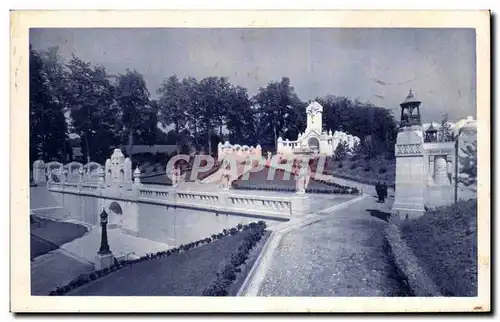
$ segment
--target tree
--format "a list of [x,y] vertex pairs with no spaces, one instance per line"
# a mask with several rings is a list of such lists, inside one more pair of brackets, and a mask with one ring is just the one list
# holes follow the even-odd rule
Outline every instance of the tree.
[[254,100],[259,110],[259,126],[262,130],[261,134],[268,143],[272,142],[271,146],[275,146],[278,137],[282,136],[288,132],[297,132],[297,128],[302,126],[295,123],[300,120],[300,113],[294,113],[294,107],[299,108],[303,104],[298,98],[293,88],[290,84],[290,79],[287,77],[283,77],[280,82],[272,82],[268,84],[266,88],[260,88],[258,93],[255,95]]
[[443,142],[453,141],[454,139],[454,135],[451,129],[451,125],[448,122],[448,116],[449,115],[445,114],[441,123],[440,130],[440,141]]
[[65,161],[67,141],[67,126],[64,115],[63,109],[63,105],[59,103],[54,93],[47,70],[39,53],[34,50],[30,47],[30,73],[29,78],[30,92],[29,103],[30,125],[30,161],[32,162],[39,156],[46,160],[54,160]]
[[150,130],[152,122],[156,124],[156,111],[149,100],[149,94],[142,74],[134,70],[127,69],[125,73],[118,76],[117,95],[117,100],[120,111],[123,130],[128,138],[128,157],[132,160],[133,147],[134,143],[134,136],[141,135]]
[[252,103],[248,96],[247,89],[240,86],[233,86],[230,92],[232,104],[227,113],[227,121],[226,126],[229,132],[229,138],[231,142],[235,142],[242,144],[252,145],[256,144],[256,125],[254,121],[254,111],[252,108]]
[[328,95],[328,96],[316,99],[323,107],[323,123],[325,130],[342,131],[358,137],[364,143],[366,137],[371,136],[366,143],[369,141],[369,146],[364,147],[370,149],[369,154],[373,157],[384,152],[392,156],[394,152],[394,147],[397,135],[397,126],[393,115],[390,110],[380,107],[375,106],[369,103],[364,103],[357,100],[353,101],[345,97]]
[[354,160],[358,160],[363,157],[362,156],[363,152],[361,144],[359,142],[355,142],[355,143],[351,149],[351,160],[356,161]]
[[461,172],[468,176],[460,178],[460,182],[461,182],[467,186],[471,186],[472,185],[477,184],[477,141],[472,141],[472,143],[466,146],[461,148],[463,155],[459,158],[459,162],[461,165]]
[[118,110],[115,101],[115,89],[111,82],[104,68],[100,66],[92,67],[89,62],[85,62],[73,55],[72,59],[67,64],[68,71],[66,81],[66,87],[67,89],[65,94],[71,117],[71,125],[74,129],[75,133],[79,135],[82,141],[82,151],[86,156],[87,162],[102,160],[103,155],[108,154],[110,146],[118,142],[120,125],[118,117]]
[[336,161],[342,161],[346,159],[350,151],[349,150],[349,146],[347,142],[343,140],[341,140],[338,144],[334,152],[334,157]]
[[157,91],[161,96],[159,101],[161,120],[162,126],[167,126],[173,124],[174,128],[173,130],[175,134],[175,143],[177,147],[177,155],[180,151],[179,134],[181,130],[185,128],[187,121],[187,111],[186,107],[190,99],[189,94],[190,92],[188,88],[189,84],[188,82],[180,82],[176,75],[173,75],[165,80]]

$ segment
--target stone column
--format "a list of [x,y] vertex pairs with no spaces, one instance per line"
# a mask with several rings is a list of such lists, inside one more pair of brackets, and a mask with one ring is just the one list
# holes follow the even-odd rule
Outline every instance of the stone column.
[[46,182],[45,165],[44,161],[40,159],[40,160],[35,161],[33,164],[33,179],[34,183],[38,184],[40,183],[44,183]]
[[436,156],[435,155],[434,168],[434,172],[433,176],[434,182],[437,185],[449,185],[450,183],[447,172],[447,167],[448,169],[447,163],[446,156],[440,155]]
[[424,196],[426,184],[426,178],[424,162],[423,135],[422,126],[418,126],[402,127],[398,134],[395,150],[396,156],[396,184],[395,199],[392,211],[394,214],[399,215],[402,219],[418,217],[424,214]]

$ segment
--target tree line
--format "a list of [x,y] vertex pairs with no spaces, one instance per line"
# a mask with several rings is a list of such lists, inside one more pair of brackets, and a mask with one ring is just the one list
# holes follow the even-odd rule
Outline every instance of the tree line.
[[[260,144],[266,150],[274,150],[278,136],[293,141],[306,127],[306,107],[308,103],[300,100],[289,78],[285,77],[278,81],[274,81],[259,89],[256,95],[251,96],[246,88],[231,83],[227,77],[207,77],[200,80],[193,77],[179,79],[176,75],[168,76],[156,90],[157,98],[153,99],[142,74],[135,70],[127,70],[117,75],[110,75],[104,67],[93,65],[73,55],[68,62],[63,62],[56,47],[41,52],[30,48],[30,161],[37,159],[66,161],[68,157],[72,159],[70,133],[75,133],[80,137],[79,142],[86,160],[102,162],[108,157],[113,147],[127,145],[126,152],[129,156],[134,144],[149,144],[168,143],[177,145],[177,153],[187,152],[193,149],[215,155],[218,142],[228,140],[235,143],[250,145]],[[341,96],[329,95],[315,98],[323,107],[323,130],[339,130],[360,137],[363,150],[370,158],[383,153],[392,155],[396,136],[396,123],[390,110]],[[157,128],[158,123],[172,129],[166,134]]]

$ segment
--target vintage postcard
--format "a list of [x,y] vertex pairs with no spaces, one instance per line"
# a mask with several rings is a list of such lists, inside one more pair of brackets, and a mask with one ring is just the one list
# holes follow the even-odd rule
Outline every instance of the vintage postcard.
[[483,11],[11,11],[11,311],[18,312],[489,312],[490,308],[490,12]]

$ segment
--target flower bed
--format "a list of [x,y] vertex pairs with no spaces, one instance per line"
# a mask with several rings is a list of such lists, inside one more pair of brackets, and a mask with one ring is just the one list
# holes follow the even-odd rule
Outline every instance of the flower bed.
[[[269,191],[292,192],[296,192],[296,186],[295,175],[287,170],[280,168],[273,169],[267,166],[263,169],[256,172],[251,172],[244,177],[242,176],[231,185],[236,189]],[[314,180],[312,177],[305,192],[314,193],[323,193],[330,194],[334,193],[339,194],[355,194],[359,193],[358,188],[341,185],[337,183],[321,180]]]
[[237,275],[241,270],[241,266],[248,260],[250,251],[262,238],[265,233],[266,224],[262,220],[257,223],[252,223],[244,230],[247,230],[247,235],[241,242],[236,252],[231,255],[231,259],[226,264],[221,271],[216,273],[216,277],[212,283],[203,291],[203,296],[225,296],[229,295],[229,289],[233,283],[237,279]]
[[[281,187],[272,187],[274,186],[262,187],[247,185],[233,184],[233,188],[237,190],[251,190],[266,191],[289,192],[294,192],[297,190],[293,188]],[[329,189],[313,188],[309,188],[305,190],[308,193],[331,194],[358,194],[359,190],[356,188],[349,188]]]
[[76,278],[66,285],[57,288],[49,293],[49,295],[56,296],[64,295],[77,288],[90,283],[119,270],[125,268],[129,268],[137,264],[147,261],[157,260],[174,255],[185,253],[200,247],[211,243],[216,240],[223,239],[229,236],[234,236],[241,233],[246,234],[256,229],[255,228],[265,226],[265,222],[260,222],[247,225],[237,224],[239,225],[230,229],[225,229],[221,232],[217,234],[213,234],[209,237],[193,242],[165,251],[161,251],[156,253],[148,254],[137,259],[132,260],[120,261],[115,260],[115,263],[109,268],[95,271],[89,274],[82,275]]

